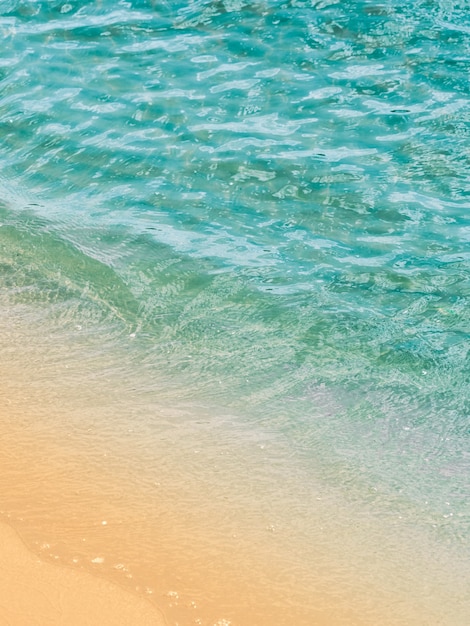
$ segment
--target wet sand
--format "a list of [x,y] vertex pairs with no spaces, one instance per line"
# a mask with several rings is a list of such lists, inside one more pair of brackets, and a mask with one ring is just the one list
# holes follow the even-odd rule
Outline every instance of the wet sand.
[[155,608],[144,600],[105,580],[100,579],[85,572],[45,563],[27,549],[14,531],[5,524],[0,524],[0,623],[4,626],[89,626],[128,626],[132,624],[144,626],[156,626],[163,625],[164,621]]

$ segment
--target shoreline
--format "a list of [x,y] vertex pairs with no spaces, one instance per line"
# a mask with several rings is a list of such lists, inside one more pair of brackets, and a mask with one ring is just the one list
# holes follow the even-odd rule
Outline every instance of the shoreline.
[[[252,626],[323,625],[327,626],[431,624],[450,618],[449,626],[461,623],[469,602],[463,600],[469,567],[445,552],[435,554],[436,544],[404,521],[375,516],[362,502],[350,503],[297,466],[286,476],[285,451],[272,441],[259,448],[257,440],[243,439],[235,421],[228,418],[215,429],[213,416],[197,406],[177,406],[172,395],[164,396],[164,382],[146,379],[141,370],[120,370],[119,350],[106,352],[98,334],[81,337],[73,332],[58,333],[42,316],[12,315],[0,318],[4,347],[0,399],[2,406],[2,519],[15,530],[29,551],[28,563],[44,562],[81,586],[83,572],[88,581],[106,581],[105,587],[138,598],[167,620],[153,623]],[[29,571],[19,570],[12,582],[20,592],[32,584]],[[32,626],[31,615],[22,622],[0,613],[5,625]],[[48,608],[57,590],[52,586],[38,595]],[[41,618],[37,625],[62,623]],[[81,619],[69,625],[95,624]],[[9,597],[7,589],[0,586],[0,594]],[[147,624],[134,618],[126,623]],[[100,619],[103,626],[116,622]]]
[[155,607],[144,599],[138,597],[108,581],[94,576],[87,572],[45,562],[28,550],[14,529],[1,521],[0,526],[0,551],[1,557],[0,582],[0,623],[5,626],[84,626],[127,626],[134,624],[141,626],[165,626],[165,621]]

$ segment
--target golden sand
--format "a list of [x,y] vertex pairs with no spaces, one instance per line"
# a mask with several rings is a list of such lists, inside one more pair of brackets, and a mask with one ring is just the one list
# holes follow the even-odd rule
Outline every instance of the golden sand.
[[0,625],[5,626],[156,626],[164,623],[156,609],[146,602],[143,598],[139,598],[111,583],[93,576],[85,572],[57,566],[44,562],[28,551],[14,531],[5,524],[0,524]]

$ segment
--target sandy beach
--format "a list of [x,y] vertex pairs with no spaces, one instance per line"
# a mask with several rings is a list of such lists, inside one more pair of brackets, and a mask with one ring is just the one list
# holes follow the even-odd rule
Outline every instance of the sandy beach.
[[141,598],[137,597],[113,584],[84,572],[43,562],[26,548],[16,533],[5,524],[0,524],[0,623],[4,626],[80,626],[127,626],[131,624],[138,624],[144,626],[157,626],[165,623],[154,607]]

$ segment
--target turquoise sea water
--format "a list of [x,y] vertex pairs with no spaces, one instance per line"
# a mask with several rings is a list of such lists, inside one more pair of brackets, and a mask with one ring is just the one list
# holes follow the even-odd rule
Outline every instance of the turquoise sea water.
[[[384,518],[404,520],[452,551],[467,553],[470,542],[469,482],[470,178],[470,8],[465,0],[368,1],[288,0],[111,1],[85,2],[6,0],[0,2],[0,200],[0,278],[5,306],[51,307],[57,325],[103,335],[103,350],[129,351],[128,377],[138,364],[150,378],[167,381],[178,401],[202,406],[209,414],[230,413],[230,425],[214,417],[214,430],[235,429],[241,439],[280,444],[273,481],[298,471]],[[146,439],[156,417],[149,413]]]

